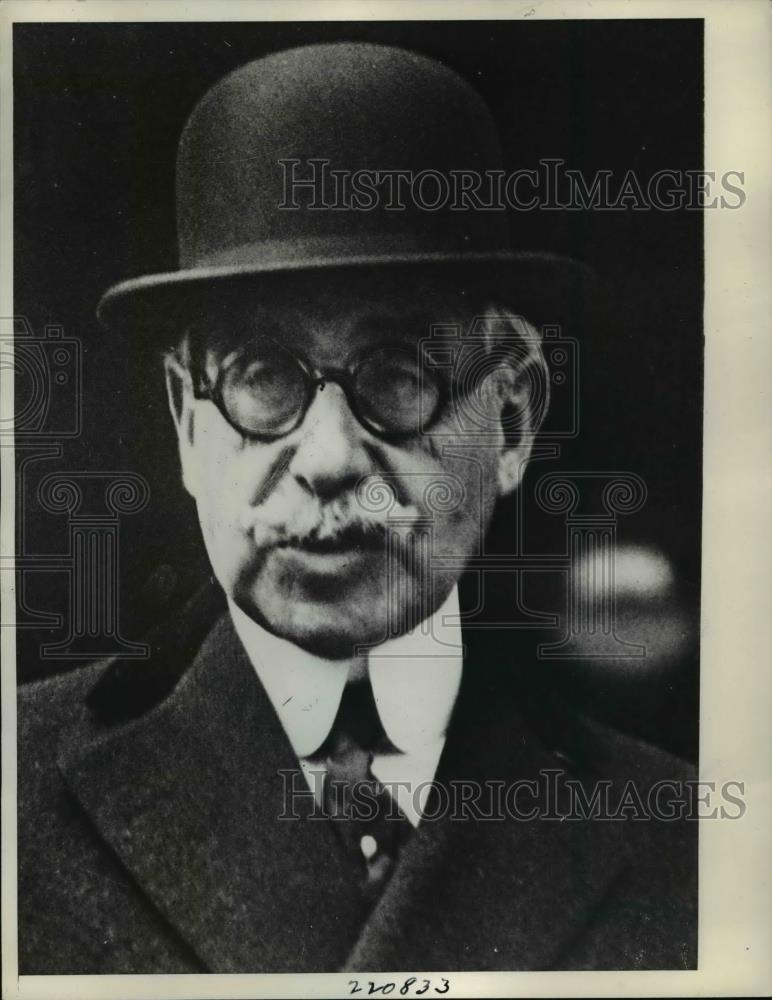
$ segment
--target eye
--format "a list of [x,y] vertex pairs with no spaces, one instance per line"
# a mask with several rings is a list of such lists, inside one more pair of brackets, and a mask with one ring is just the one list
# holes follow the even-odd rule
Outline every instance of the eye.
[[357,372],[357,391],[360,407],[369,421],[384,431],[396,433],[417,433],[422,425],[432,418],[436,410],[440,394],[438,382],[434,374],[419,363],[415,353],[406,350],[384,349],[372,355],[362,363]]
[[257,434],[269,434],[278,433],[295,418],[304,398],[304,381],[303,374],[296,359],[277,345],[269,348],[262,346],[251,348],[235,358],[224,372],[221,387],[222,400],[230,419],[249,432]]
[[238,376],[243,387],[255,392],[266,393],[274,392],[282,388],[286,382],[288,375],[287,366],[282,364],[278,359],[259,358],[250,362]]

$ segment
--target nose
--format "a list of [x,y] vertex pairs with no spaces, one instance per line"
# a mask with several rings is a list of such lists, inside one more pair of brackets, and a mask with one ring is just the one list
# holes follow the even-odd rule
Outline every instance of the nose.
[[313,400],[298,431],[299,439],[288,467],[289,473],[311,493],[322,498],[329,498],[353,488],[362,476],[371,471],[371,460],[364,443],[367,432],[356,419],[349,406],[344,392],[337,383],[327,382],[318,386]]

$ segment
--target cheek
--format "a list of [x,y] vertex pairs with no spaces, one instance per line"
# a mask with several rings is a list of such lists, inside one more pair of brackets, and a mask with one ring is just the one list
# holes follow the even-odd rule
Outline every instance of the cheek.
[[272,462],[270,446],[246,441],[227,424],[216,409],[210,404],[197,415],[194,438],[190,446],[190,459],[195,485],[195,497],[204,531],[211,537],[225,528],[230,529],[237,526],[239,513],[249,507],[269,472]]
[[428,437],[403,457],[400,465],[402,486],[412,502],[434,523],[436,540],[452,545],[455,538],[463,548],[487,528],[498,493],[498,441],[471,440],[468,436],[447,434]]

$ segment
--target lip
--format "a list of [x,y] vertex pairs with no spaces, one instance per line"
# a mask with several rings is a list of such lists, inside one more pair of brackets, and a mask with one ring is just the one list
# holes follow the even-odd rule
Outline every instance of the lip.
[[362,545],[351,541],[340,539],[327,539],[325,540],[310,540],[297,543],[289,543],[286,547],[308,553],[322,555],[334,555],[355,551],[364,547]]
[[301,571],[325,575],[343,574],[349,571],[361,569],[364,563],[379,551],[372,546],[358,545],[341,541],[336,543],[292,544],[283,544],[276,549],[280,557],[296,564]]
[[316,539],[318,538],[290,539],[279,543],[279,547],[312,554],[327,555],[351,554],[366,551],[383,551],[384,545],[384,537],[378,533],[354,532],[348,532],[333,538]]

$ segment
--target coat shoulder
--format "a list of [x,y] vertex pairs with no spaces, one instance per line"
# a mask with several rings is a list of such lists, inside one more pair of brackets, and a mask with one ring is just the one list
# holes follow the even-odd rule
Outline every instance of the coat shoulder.
[[110,758],[109,739],[102,743],[102,737],[137,720],[165,698],[183,676],[212,626],[208,617],[191,610],[192,621],[183,621],[179,614],[168,628],[148,638],[151,656],[143,660],[104,659],[19,688],[17,698],[18,769],[17,796],[19,936],[19,961],[22,974],[132,972],[189,972],[198,969],[198,963],[171,930],[99,835],[67,777],[67,765],[90,747]]
[[546,746],[574,767],[578,772],[596,779],[605,779],[621,783],[631,780],[650,785],[663,780],[684,781],[697,776],[693,763],[653,743],[597,719],[561,695],[539,688],[519,693],[521,711]]
[[696,769],[692,763],[652,743],[600,722],[584,714],[578,714],[576,724],[577,740],[593,770],[618,781],[634,780],[652,782],[671,780],[683,781],[696,777]]
[[[39,760],[46,748],[56,744],[61,733],[77,723],[82,718],[89,692],[109,668],[113,661],[106,659],[88,664],[65,673],[20,686],[17,693],[17,737],[19,745],[18,761],[20,773],[34,760]],[[29,749],[29,753],[22,751],[22,747]]]

